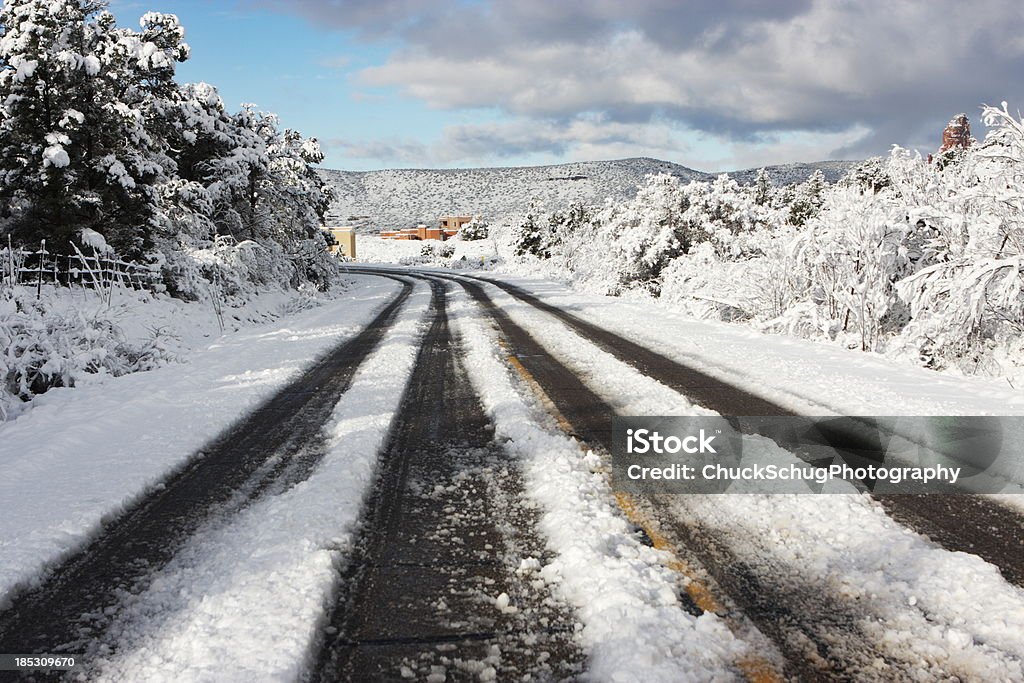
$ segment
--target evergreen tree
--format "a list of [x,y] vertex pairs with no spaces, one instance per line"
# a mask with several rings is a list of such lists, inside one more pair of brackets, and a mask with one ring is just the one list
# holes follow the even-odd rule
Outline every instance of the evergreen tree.
[[866,160],[853,169],[840,181],[842,185],[857,187],[863,192],[875,194],[891,186],[892,181],[888,174],[886,160],[880,157],[873,157]]
[[458,235],[459,239],[466,241],[474,241],[487,239],[489,235],[489,227],[487,222],[478,216],[474,216],[471,221],[463,225],[460,229]]
[[[285,270],[290,280],[323,279],[323,234],[317,229],[332,196],[312,167],[324,159],[317,142],[281,126],[276,116],[247,107],[230,115],[213,87],[205,84],[181,85],[175,81],[176,64],[190,57],[183,30],[176,16],[151,11],[141,18],[138,31],[118,26],[102,0],[7,0],[0,9],[0,237],[10,235],[18,245],[31,245],[44,238],[60,252],[86,229],[99,233],[124,258],[158,260],[179,284],[167,283],[178,293],[202,291],[197,279],[221,276],[208,272],[211,259],[188,263],[195,250],[223,251],[231,243],[244,250],[226,258],[224,267],[245,270],[254,282],[280,279]],[[263,247],[242,246],[248,240]]]
[[802,226],[813,217],[817,216],[824,200],[825,192],[830,185],[822,172],[819,168],[804,182],[795,188],[792,201],[789,205],[790,211],[789,224],[796,226]]
[[96,38],[87,30],[86,21],[102,4],[80,1],[7,0],[0,10],[0,197],[0,225],[19,242],[35,242],[43,238],[68,240],[86,208],[86,198],[74,191],[81,183],[83,146],[78,144],[93,121],[87,121],[82,110],[93,89],[91,81],[98,75],[100,64],[91,50]]
[[765,168],[761,167],[757,172],[754,187],[754,200],[756,204],[763,206],[768,206],[772,205],[775,195],[775,190],[774,185]]
[[21,243],[46,237],[60,246],[75,238],[84,227],[96,230],[124,255],[136,257],[151,245],[150,233],[158,204],[157,186],[173,168],[160,133],[161,103],[174,91],[174,63],[188,57],[182,30],[173,16],[150,13],[143,18],[141,33],[117,27],[104,2],[88,0],[12,0],[0,10],[3,36],[0,40],[0,59],[5,67],[0,74],[0,197],[6,202],[0,225]]
[[514,233],[514,251],[517,256],[531,255],[543,259],[549,258],[548,242],[544,231],[538,223],[534,215],[535,211],[531,207],[530,211]]

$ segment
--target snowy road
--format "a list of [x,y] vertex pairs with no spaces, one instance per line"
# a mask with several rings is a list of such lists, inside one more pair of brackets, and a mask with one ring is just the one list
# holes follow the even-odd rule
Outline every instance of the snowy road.
[[[746,495],[629,497],[612,493],[606,472],[612,416],[636,414],[790,414],[798,410],[756,387],[738,388],[680,354],[624,335],[580,306],[557,305],[521,287],[446,273],[363,267],[353,269],[365,283],[382,277],[393,293],[318,360],[148,492],[60,558],[45,547],[18,565],[47,567],[38,581],[12,585],[0,606],[0,652],[74,652],[83,654],[89,680],[552,680],[645,681],[821,679],[858,680],[1024,680],[1024,526],[1018,513],[987,498],[888,498],[882,503],[864,495]],[[773,442],[753,434],[762,449],[782,452]]]

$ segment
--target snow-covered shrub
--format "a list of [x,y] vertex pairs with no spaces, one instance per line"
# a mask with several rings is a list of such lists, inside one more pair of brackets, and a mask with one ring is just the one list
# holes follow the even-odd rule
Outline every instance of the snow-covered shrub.
[[[907,321],[906,309],[897,295],[895,283],[911,272],[914,261],[908,248],[913,232],[902,210],[890,196],[863,192],[858,188],[839,187],[828,194],[819,215],[809,221],[791,244],[792,266],[799,279],[793,302],[813,303],[815,323],[830,339],[854,335],[861,350],[881,350],[882,340],[898,333]],[[799,311],[808,312],[808,306],[800,306]],[[827,321],[827,327],[821,328],[822,321]]]
[[742,288],[748,281],[748,262],[735,262],[721,259],[711,244],[706,242],[696,246],[685,258],[674,259],[664,270],[660,298],[698,317],[730,321],[747,320],[753,316],[748,295]]
[[455,251],[454,245],[444,242],[435,242],[431,241],[423,244],[420,250],[421,263],[425,263],[441,261],[452,257]]
[[61,311],[52,306],[49,297],[39,299],[24,290],[15,290],[11,296],[0,301],[0,419],[4,419],[18,403],[55,387],[71,387],[85,375],[104,372],[115,376],[154,368],[173,358],[166,348],[162,334],[156,330],[149,340],[141,344],[130,344],[113,321],[101,314],[87,316],[81,310]]
[[688,251],[693,241],[692,226],[683,219],[685,208],[682,189],[678,178],[667,174],[660,174],[649,178],[647,183],[639,189],[636,198],[628,204],[607,206],[594,218],[601,236],[606,242],[609,257],[606,266],[615,273],[617,287],[644,289],[656,295],[660,290],[660,276],[665,267],[676,257]]
[[655,296],[698,316],[746,322],[761,329],[834,341],[851,348],[913,355],[931,367],[977,372],[991,367],[997,357],[1022,356],[1024,333],[1024,121],[1010,114],[1004,102],[1002,108],[984,107],[984,120],[990,128],[984,141],[934,163],[897,147],[887,159],[869,159],[832,187],[819,172],[793,188],[773,188],[766,173],[759,173],[753,185],[744,187],[724,175],[711,182],[683,183],[668,174],[650,176],[633,199],[579,210],[575,221],[558,212],[546,220],[532,211],[507,237],[500,223],[494,228],[517,255],[530,254],[541,258],[520,262],[538,274],[562,276],[593,292]]
[[863,192],[877,193],[891,186],[893,182],[889,176],[887,160],[881,157],[871,157],[850,171],[839,181],[838,185],[848,187],[857,187]]
[[545,223],[535,215],[535,211],[531,210],[518,226],[513,236],[513,247],[516,257],[526,257],[530,256],[541,259],[547,259],[551,257],[552,243],[550,225]]
[[[699,244],[687,255],[675,260],[664,270],[661,297],[694,315],[732,322],[743,321],[755,322],[763,329],[791,329],[805,324],[804,321],[787,321],[784,317],[794,304],[795,294],[804,284],[793,265],[791,255],[786,253],[787,238],[781,235],[773,237],[767,229],[758,231],[747,240],[748,249],[742,257],[721,253],[710,241]],[[748,248],[756,241],[763,243],[756,249]],[[787,234],[784,226],[777,233]]]
[[787,191],[784,196],[783,203],[789,207],[789,221],[792,225],[801,226],[817,215],[823,203],[825,193],[829,185],[820,169],[814,172],[806,181]]
[[894,181],[903,197],[913,202],[908,216],[923,229],[921,269],[897,284],[900,295],[910,306],[913,320],[903,335],[904,341],[919,350],[925,361],[938,366],[954,363],[968,370],[984,365],[982,356],[996,346],[1012,343],[1024,333],[1024,122],[1009,113],[1004,102],[1001,108],[984,107],[984,119],[990,130],[983,144],[966,150],[957,161],[930,173],[906,157],[894,159]]
[[[632,201],[624,203],[610,202],[597,210],[575,207],[564,216],[557,214],[550,219],[557,224],[557,240],[553,255],[565,268],[594,289],[616,294],[631,290],[647,292],[656,296],[663,291],[664,274],[679,261],[684,260],[701,245],[706,244],[723,259],[747,259],[762,253],[768,240],[766,229],[784,223],[784,211],[769,204],[764,197],[772,191],[766,186],[743,187],[724,174],[712,182],[693,182],[683,185],[674,175],[651,175]],[[672,286],[679,287],[688,277],[676,277]]]
[[487,222],[475,215],[471,221],[462,225],[458,233],[458,238],[464,241],[473,241],[487,239],[489,235],[489,227]]

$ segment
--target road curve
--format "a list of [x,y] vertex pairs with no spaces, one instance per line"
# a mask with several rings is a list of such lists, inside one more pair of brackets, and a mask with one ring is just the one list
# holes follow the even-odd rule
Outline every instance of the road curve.
[[[773,641],[786,660],[786,674],[809,680],[864,676],[874,680],[912,678],[917,672],[909,670],[906,662],[893,660],[875,648],[860,626],[869,615],[860,606],[818,585],[812,578],[764,576],[764,568],[748,567],[713,532],[667,511],[655,496],[640,502],[687,559],[699,563],[740,610]],[[462,275],[431,273],[459,282],[497,325],[509,345],[577,435],[587,443],[611,451],[611,418],[616,412],[491,301],[479,279]],[[552,314],[619,359],[706,406],[735,415],[738,405],[748,414],[789,414],[782,408],[631,342],[538,300],[528,293],[519,292],[518,299]],[[952,537],[938,538],[946,548],[972,552],[997,565],[1012,581],[1023,559],[1012,544],[1008,548],[996,542],[980,543],[976,531],[963,529],[964,519],[954,507],[939,519],[927,520],[935,527],[954,530]],[[989,524],[994,508],[991,500],[964,497],[964,502],[977,503],[976,513]],[[886,497],[886,507],[900,509],[913,508],[913,497]],[[515,295],[516,289],[506,283],[490,283]]]

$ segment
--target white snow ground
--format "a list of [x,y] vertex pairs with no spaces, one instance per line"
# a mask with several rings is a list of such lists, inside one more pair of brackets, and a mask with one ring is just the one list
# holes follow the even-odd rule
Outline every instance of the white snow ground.
[[424,247],[434,249],[449,248],[454,250],[452,257],[444,262],[452,261],[455,267],[460,259],[465,259],[464,266],[468,268],[480,268],[482,263],[498,257],[498,247],[490,238],[481,240],[465,241],[454,239],[445,241],[387,240],[371,235],[356,234],[356,247],[357,261],[363,263],[402,263],[407,265],[428,264],[438,264],[438,257],[422,257]]
[[397,293],[399,285],[386,279],[360,277],[347,295],[278,321],[220,337],[187,357],[186,362],[117,378],[99,376],[73,389],[54,389],[34,399],[32,409],[0,426],[0,511],[0,597],[41,575],[45,568],[87,542],[105,523],[183,463],[205,443],[296,376],[324,351],[356,333]]
[[[32,305],[39,294],[44,313],[28,313],[30,335],[17,341],[19,347],[30,346],[45,356],[45,367],[58,374],[65,374],[76,387],[103,380],[106,370],[85,370],[93,361],[118,359],[126,366],[133,354],[159,355],[149,361],[158,366],[190,354],[192,350],[208,346],[212,339],[256,325],[269,323],[344,292],[345,282],[338,280],[329,294],[271,288],[258,292],[248,292],[243,304],[240,300],[224,301],[218,310],[210,301],[185,301],[166,295],[118,287],[101,293],[89,288],[42,286],[40,291],[30,287],[17,287],[14,293],[25,304]],[[22,402],[0,387],[0,422],[7,421],[31,409],[34,401]],[[14,323],[19,317],[14,299],[0,299],[0,340],[8,341],[4,323]],[[37,362],[32,353],[22,355],[16,351],[0,363],[0,374]]]

